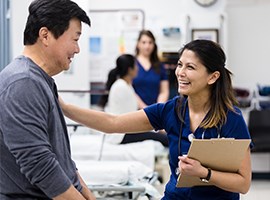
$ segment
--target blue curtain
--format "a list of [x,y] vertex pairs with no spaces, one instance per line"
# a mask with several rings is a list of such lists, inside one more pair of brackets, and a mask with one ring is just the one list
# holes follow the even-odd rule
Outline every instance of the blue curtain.
[[9,5],[9,0],[0,0],[0,72],[10,61],[11,54],[10,41],[10,22]]

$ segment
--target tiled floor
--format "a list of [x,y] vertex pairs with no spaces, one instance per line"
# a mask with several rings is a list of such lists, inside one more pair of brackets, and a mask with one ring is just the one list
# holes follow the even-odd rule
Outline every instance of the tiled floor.
[[[241,196],[240,200],[270,200],[270,180],[264,180],[266,181],[259,180],[261,181],[254,180],[256,181],[252,181],[251,187],[248,193],[244,195],[241,195]],[[163,194],[163,186],[157,186],[161,194]],[[148,198],[140,198],[140,200],[145,200]]]
[[[270,180],[253,180],[249,191],[247,194],[241,196],[240,200],[270,200]],[[168,178],[169,176],[169,169],[166,162],[159,164],[157,170],[158,168],[159,173],[163,174],[164,176]],[[158,185],[155,187],[159,190],[160,194],[163,194],[164,189],[164,185]],[[167,182],[167,180],[164,181]],[[143,198],[142,200],[144,200]]]

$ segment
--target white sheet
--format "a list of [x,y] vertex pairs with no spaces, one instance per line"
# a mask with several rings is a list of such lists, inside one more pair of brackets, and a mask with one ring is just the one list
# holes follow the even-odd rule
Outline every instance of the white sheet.
[[153,170],[141,163],[137,161],[91,161],[75,160],[78,170],[87,185],[108,187],[111,186],[118,187],[119,185],[124,186],[128,184],[135,186],[141,186],[145,188],[145,193],[157,199],[161,199],[161,196],[157,189],[146,180],[145,181],[144,177],[151,177],[153,173]]
[[101,153],[103,134],[95,135],[86,134],[82,135],[78,134],[73,134],[70,139],[71,147],[71,152],[73,160],[98,160],[107,161],[138,161],[144,164],[153,170],[154,169],[155,155],[155,149],[160,149],[161,144],[158,142],[150,140],[139,142],[127,144],[122,144],[120,145],[116,144],[104,143],[102,152]]
[[75,160],[78,170],[80,174],[83,178],[86,183],[90,185],[112,185],[116,184],[125,185],[129,182],[135,182],[152,173],[153,173],[153,170],[139,162],[135,161],[91,161]]
[[[148,176],[151,176],[154,170],[155,154],[159,154],[164,148],[161,143],[155,141],[149,140],[141,142],[127,144],[121,145],[117,144],[103,143],[103,149],[102,144],[103,134],[89,135],[91,134],[73,134],[70,138],[72,157],[76,164],[80,174],[88,185],[99,185],[104,186],[113,185],[117,187],[117,185],[127,185],[127,183],[138,186],[143,186],[145,189],[145,193],[151,195],[157,199],[161,198],[159,192],[150,184],[141,178]],[[102,148],[102,154],[100,153]]]

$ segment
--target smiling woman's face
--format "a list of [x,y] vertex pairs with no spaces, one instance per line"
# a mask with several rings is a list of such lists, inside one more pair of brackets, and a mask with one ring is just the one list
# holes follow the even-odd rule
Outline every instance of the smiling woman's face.
[[201,62],[194,52],[190,50],[184,50],[184,51],[178,62],[175,72],[178,82],[178,92],[184,95],[190,96],[194,95],[198,95],[203,92],[209,92],[210,88],[209,87],[209,81],[211,78],[212,74],[208,73],[206,68]]

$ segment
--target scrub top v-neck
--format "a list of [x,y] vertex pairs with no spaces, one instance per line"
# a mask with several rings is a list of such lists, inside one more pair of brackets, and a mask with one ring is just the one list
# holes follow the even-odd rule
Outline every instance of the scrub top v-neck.
[[159,73],[158,73],[154,70],[152,66],[147,70],[145,70],[141,63],[137,60],[136,63],[138,67],[138,72],[137,76],[133,81],[133,86],[135,91],[142,100],[148,105],[150,105],[157,102],[158,94],[159,96],[160,86],[160,82],[164,80],[168,80],[168,78],[166,70],[162,64],[158,67],[160,67]]

